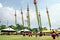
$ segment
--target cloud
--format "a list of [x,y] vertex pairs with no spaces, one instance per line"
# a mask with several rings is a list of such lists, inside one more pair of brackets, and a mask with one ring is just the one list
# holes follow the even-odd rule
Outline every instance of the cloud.
[[[9,25],[11,22],[15,22],[13,21],[14,19],[14,14],[13,16],[14,12],[14,9],[12,8],[6,7],[4,7],[0,9],[0,15],[2,23],[3,24],[7,24],[7,21]],[[12,23],[12,24],[13,24],[14,23]]]
[[0,8],[4,7],[3,6],[0,2]]
[[55,4],[49,7],[49,12],[51,20],[52,28],[55,28],[60,27],[60,17],[59,19],[60,15],[60,3],[56,3],[58,4]]

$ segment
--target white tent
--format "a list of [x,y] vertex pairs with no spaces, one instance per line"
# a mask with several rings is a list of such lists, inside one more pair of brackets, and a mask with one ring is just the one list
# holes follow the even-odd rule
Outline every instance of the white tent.
[[24,30],[20,30],[16,33],[20,33],[22,31],[31,31],[27,29],[22,29]]
[[7,29],[3,29],[1,30],[10,31],[16,31],[14,29],[10,28],[5,28]]
[[7,27],[9,28],[3,29],[1,31],[2,34],[6,34],[10,35],[11,34],[16,34],[16,31],[14,29]]
[[24,30],[19,30],[22,31],[31,31],[27,29],[22,29]]
[[25,31],[29,31],[31,30],[25,29],[23,30]]
[[19,31],[23,31],[25,30],[21,30]]

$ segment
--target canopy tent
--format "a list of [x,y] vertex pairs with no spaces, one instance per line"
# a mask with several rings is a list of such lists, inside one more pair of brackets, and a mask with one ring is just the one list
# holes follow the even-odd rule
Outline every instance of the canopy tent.
[[53,32],[50,30],[44,30],[41,32]]
[[22,32],[23,31],[23,32],[27,31],[31,31],[27,29],[23,29],[21,30],[19,30],[18,33]]
[[21,29],[23,30],[18,30],[21,31],[31,31],[27,29]]
[[7,29],[2,29],[1,32],[4,31],[12,31],[10,32],[15,31],[14,29],[10,28],[5,28]]
[[2,29],[1,32],[1,34],[8,34],[8,35],[12,34],[16,34],[16,31],[14,29],[10,28],[5,28],[7,29]]
[[29,31],[31,30],[25,29],[23,30],[25,31]]
[[31,31],[27,29],[23,29],[16,32],[19,34],[22,34],[24,32],[27,34]]

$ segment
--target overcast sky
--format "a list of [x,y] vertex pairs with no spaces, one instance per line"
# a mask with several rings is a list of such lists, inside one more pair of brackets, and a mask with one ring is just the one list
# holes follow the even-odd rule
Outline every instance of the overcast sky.
[[[0,22],[1,20],[0,26],[2,24],[9,25],[15,25],[14,16],[14,12],[16,9],[17,18],[17,22],[18,24],[22,24],[22,23],[21,20],[22,22],[20,11],[21,7],[22,8],[24,17],[24,21],[26,27],[27,25],[27,20],[26,22],[27,18],[26,19],[27,11],[27,4],[29,4],[29,8],[30,12],[29,10],[30,16],[30,25],[31,23],[30,27],[33,28],[38,28],[38,26],[36,17],[35,8],[33,2],[35,0],[0,0]],[[42,23],[42,27],[47,27],[49,29],[48,21],[46,11],[46,5],[48,8],[50,17],[52,28],[56,28],[55,29],[59,27],[60,27],[60,0],[37,0],[37,5],[39,13],[40,11]],[[8,23],[9,24],[7,24],[7,23]]]

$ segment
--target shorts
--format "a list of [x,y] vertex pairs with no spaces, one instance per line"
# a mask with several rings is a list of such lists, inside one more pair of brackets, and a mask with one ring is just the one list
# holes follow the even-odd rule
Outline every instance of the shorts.
[[55,39],[55,37],[52,38]]

